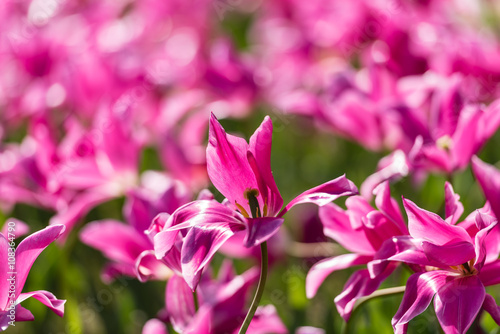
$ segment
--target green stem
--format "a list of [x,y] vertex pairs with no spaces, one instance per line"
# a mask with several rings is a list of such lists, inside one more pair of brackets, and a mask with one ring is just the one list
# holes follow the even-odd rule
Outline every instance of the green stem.
[[267,276],[268,264],[268,259],[267,242],[263,242],[261,245],[261,270],[260,277],[256,293],[253,300],[249,310],[241,327],[238,334],[244,334],[247,330],[254,315],[262,297]]
[[193,297],[195,309],[195,312],[197,312],[199,308],[199,303],[196,289],[194,292],[193,290]]
[[341,330],[342,334],[347,334],[351,332],[350,328],[350,324],[351,324],[356,312],[360,307],[364,303],[369,300],[376,298],[403,293],[404,293],[406,286],[400,286],[396,287],[383,289],[378,290],[367,296],[357,299],[351,313],[349,321],[345,322]]

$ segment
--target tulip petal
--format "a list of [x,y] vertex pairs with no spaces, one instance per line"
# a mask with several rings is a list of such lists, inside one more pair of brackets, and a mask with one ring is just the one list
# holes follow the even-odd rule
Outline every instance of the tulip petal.
[[452,138],[454,144],[450,147],[450,153],[453,160],[454,166],[456,168],[462,169],[468,165],[473,155],[478,152],[483,142],[481,135],[481,130],[479,124],[484,113],[478,106],[466,106],[461,112],[461,116],[456,130]]
[[422,243],[422,248],[429,261],[433,261],[437,263],[441,263],[445,266],[453,266],[460,265],[464,263],[468,262],[475,257],[475,249],[474,245],[468,242],[464,241],[457,240],[453,240],[440,246],[424,241]]
[[371,200],[373,191],[375,190],[378,185],[386,181],[389,181],[407,176],[410,170],[410,166],[405,153],[401,150],[397,150],[390,155],[381,159],[376,170],[378,171],[367,177],[361,186],[361,195],[368,200]]
[[334,204],[331,203],[319,208],[319,216],[323,226],[323,231],[325,235],[331,238],[348,250],[355,253],[368,254],[372,254],[376,251],[366,236],[364,229],[356,229],[352,228],[350,218],[346,211]]
[[497,304],[495,300],[491,295],[487,294],[486,293],[484,301],[482,306],[484,310],[488,312],[496,323],[500,326],[500,308]]
[[493,166],[482,161],[478,157],[474,156],[472,159],[472,169],[475,177],[482,189],[484,194],[497,218],[500,218],[500,171]]
[[313,265],[309,271],[306,278],[306,294],[308,298],[313,298],[315,295],[318,289],[323,282],[332,272],[348,268],[354,266],[368,263],[373,258],[370,256],[366,256],[354,254],[346,254],[322,260]]
[[35,298],[48,307],[56,314],[62,318],[64,314],[64,305],[67,300],[60,300],[56,298],[53,294],[47,291],[39,290],[41,291],[35,291],[27,293],[21,293],[16,301],[19,303],[31,297]]
[[473,275],[453,279],[441,287],[436,294],[434,305],[435,311],[442,328],[445,333],[465,333],[472,324],[480,310],[485,297],[485,288],[477,276]]
[[4,331],[5,330],[10,326],[9,322],[14,321],[18,322],[25,321],[33,321],[34,317],[32,313],[28,310],[18,304],[15,308],[15,315],[11,319],[11,315],[9,310],[4,311],[0,311],[0,331]]
[[272,305],[267,305],[263,306],[259,306],[256,311],[254,318],[252,318],[251,322],[248,328],[248,333],[255,334],[266,334],[270,333],[279,334],[284,334],[288,333],[288,329],[286,327],[283,323],[278,314],[275,307]]
[[288,211],[295,205],[305,203],[313,203],[319,206],[325,205],[342,196],[348,196],[357,194],[358,190],[354,183],[342,175],[342,176],[306,191],[295,198],[280,212],[279,217],[283,216]]
[[493,261],[495,262],[485,264],[481,269],[481,270],[478,276],[481,280],[485,286],[488,286],[500,284],[500,260]]
[[382,273],[391,261],[397,261],[406,262],[414,264],[420,264],[427,265],[429,261],[422,250],[419,247],[419,241],[414,239],[409,236],[398,236],[386,240],[374,256],[374,259],[367,264],[368,269],[372,278],[373,278]]
[[222,244],[234,234],[241,226],[222,222],[217,224],[213,223],[193,226],[189,231],[186,236],[182,247],[181,254],[182,273],[186,282],[193,291],[196,289],[202,271]]
[[411,201],[403,198],[403,203],[408,216],[408,223],[410,235],[414,238],[425,240],[437,245],[443,245],[454,239],[465,241],[472,243],[471,239],[467,232],[461,227],[448,224],[440,217],[436,214],[420,208]]
[[271,217],[264,217],[260,218],[246,218],[246,234],[244,242],[244,246],[248,248],[256,246],[266,241],[278,232],[280,226],[283,224],[284,220],[283,218]]
[[451,279],[449,272],[443,271],[430,271],[432,272],[415,273],[408,279],[405,292],[399,308],[392,320],[392,325],[395,333],[398,334],[406,333],[406,324],[412,319],[427,309],[433,297],[440,288],[445,285],[447,280]]
[[8,255],[8,251],[10,247],[9,243],[7,239],[4,235],[0,233],[0,256],[2,256],[3,261],[0,261],[0,280],[1,284],[0,293],[0,310],[4,310],[6,308],[8,301],[9,290],[8,285],[9,281],[6,280],[9,278],[8,272],[16,271],[9,269]]
[[[233,225],[240,225],[240,230],[245,229],[245,223],[242,216],[232,209],[218,202],[210,200],[201,200],[188,203],[176,210],[168,219],[164,224],[165,229],[154,236],[154,247],[156,255],[159,259],[163,258],[171,249],[175,243],[179,230],[193,227],[199,225],[207,225],[227,222]],[[159,215],[155,220],[164,218]]]
[[142,282],[145,282],[151,279],[158,280],[165,280],[172,276],[173,272],[162,262],[157,259],[153,250],[145,250],[137,257],[135,265],[135,270],[137,278]]
[[16,271],[17,269],[16,291],[17,297],[21,292],[29,272],[34,262],[38,256],[48,245],[54,241],[65,231],[65,225],[52,225],[28,236],[19,244],[16,250]]
[[460,197],[459,195],[455,193],[452,186],[449,182],[445,182],[445,217],[446,221],[450,223],[451,225],[455,225],[462,214],[464,210],[462,203],[459,201]]
[[399,228],[401,234],[408,234],[408,229],[405,223],[401,212],[398,203],[391,196],[389,182],[385,181],[375,188],[373,192],[375,195],[375,203],[378,209],[393,221],[395,225]]
[[166,325],[161,321],[157,319],[151,319],[147,321],[143,327],[142,332],[141,334],[168,334],[168,331]]
[[114,261],[133,265],[140,254],[145,250],[152,249],[153,246],[145,236],[138,233],[134,227],[115,220],[102,220],[100,221],[94,221],[86,224],[80,233],[80,240],[84,243],[94,248],[99,250],[108,258]]
[[247,199],[245,199],[244,194],[247,189],[258,189],[257,181],[247,159],[247,152],[249,147],[245,140],[241,138],[227,134],[213,114],[211,114],[209,126],[209,142],[207,148],[207,171],[210,179],[214,186],[233,204],[237,203],[242,206],[250,213]]
[[168,280],[167,284],[165,300],[166,300],[166,309],[168,313],[174,329],[177,332],[182,333],[192,320],[196,312],[192,291],[181,276],[175,275]]
[[[478,209],[476,212],[476,225],[482,227],[475,236],[475,258],[476,258],[474,266],[477,270],[481,271],[482,268],[487,259],[488,256],[493,256],[495,259],[498,258],[498,244],[494,245],[491,245],[491,241],[495,242],[498,241],[498,234],[491,240],[487,240],[490,233],[497,225],[497,220],[493,217],[486,214],[480,213]],[[494,233],[498,233],[498,229],[493,232]]]
[[374,278],[370,278],[368,270],[364,269],[354,272],[346,283],[342,292],[334,300],[338,311],[341,316],[347,323],[353,310],[356,302],[359,298],[367,296],[375,292],[383,281],[394,271],[397,266],[396,262],[388,265],[382,273]]
[[250,138],[249,143],[249,150],[255,158],[255,160],[259,174],[265,186],[259,188],[269,188],[267,189],[262,189],[261,193],[266,191],[268,199],[265,201],[268,205],[268,216],[275,216],[281,209],[283,205],[283,200],[277,187],[271,170],[271,150],[273,126],[270,116],[266,116],[263,122]]

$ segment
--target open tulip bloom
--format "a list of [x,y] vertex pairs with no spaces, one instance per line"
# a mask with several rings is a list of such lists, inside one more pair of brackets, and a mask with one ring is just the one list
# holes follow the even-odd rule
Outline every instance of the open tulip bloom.
[[433,213],[420,208],[411,201],[404,199],[403,203],[408,216],[409,236],[394,237],[383,246],[384,250],[379,253],[380,258],[369,263],[370,274],[377,275],[392,261],[405,262],[415,273],[408,279],[402,302],[392,322],[395,333],[406,333],[409,321],[424,311],[434,297],[434,306],[438,320],[445,333],[465,333],[469,328],[482,308],[491,314],[496,322],[500,324],[500,311],[493,298],[485,290],[485,286],[498,284],[500,275],[499,266],[499,235],[496,227],[497,221],[488,206],[469,215],[464,221],[456,224],[464,209],[448,183],[446,187],[445,220]]
[[294,206],[301,203],[313,203],[322,206],[342,196],[357,194],[357,187],[344,176],[340,177],[304,192],[298,196],[282,209],[283,201],[272,174],[270,165],[272,136],[272,120],[267,116],[260,126],[251,137],[248,144],[244,139],[226,133],[213,114],[210,119],[209,134],[209,141],[207,149],[207,166],[208,174],[213,184],[227,199],[223,204],[213,200],[200,200],[189,203],[176,210],[168,219],[163,230],[154,237],[156,255],[160,260],[171,250],[178,239],[179,232],[183,231],[181,254],[182,273],[189,287],[194,291],[197,286],[202,272],[218,249],[231,237],[237,233],[245,233],[244,245],[250,248],[261,244],[262,256],[262,272],[258,291],[264,286],[267,269],[267,247],[265,242],[276,233],[284,221],[283,215]]

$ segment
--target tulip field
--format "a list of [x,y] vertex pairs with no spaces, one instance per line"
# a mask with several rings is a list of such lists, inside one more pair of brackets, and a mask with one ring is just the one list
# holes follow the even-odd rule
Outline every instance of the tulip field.
[[0,329],[12,334],[203,334],[500,333],[500,28],[500,2],[492,0],[197,0],[4,0],[0,4]]

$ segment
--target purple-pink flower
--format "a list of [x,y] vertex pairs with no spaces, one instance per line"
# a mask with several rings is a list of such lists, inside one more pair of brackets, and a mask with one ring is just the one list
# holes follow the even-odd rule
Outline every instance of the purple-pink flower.
[[[405,293],[400,306],[392,321],[395,333],[406,333],[409,321],[426,309],[434,297],[434,307],[439,322],[445,333],[465,333],[482,308],[494,316],[498,313],[496,304],[491,301],[492,297],[486,293],[485,286],[497,284],[500,273],[498,269],[498,231],[492,232],[498,222],[486,208],[473,213],[462,222],[455,224],[463,210],[456,204],[459,198],[455,197],[455,201],[447,202],[446,220],[431,212],[421,209],[412,202],[405,199],[404,204],[408,217],[409,234],[413,239],[409,247],[402,247],[389,259],[407,263],[415,272],[407,281]],[[450,208],[460,208],[457,210],[447,210]],[[498,322],[498,317],[494,319]]]
[[282,216],[296,204],[309,203],[324,205],[341,196],[354,195],[358,191],[353,183],[343,176],[306,191],[294,199],[282,209],[283,201],[272,174],[270,165],[272,136],[272,123],[270,118],[266,117],[259,128],[255,132],[248,143],[243,139],[226,133],[213,114],[210,119],[209,142],[207,149],[207,168],[209,176],[214,185],[226,198],[225,204],[212,200],[206,200],[191,202],[178,209],[169,217],[164,230],[155,236],[155,248],[156,256],[161,259],[171,250],[177,239],[177,234],[182,231],[184,236],[181,249],[182,273],[189,286],[194,290],[198,282],[201,272],[224,242],[238,232],[245,233],[244,245],[249,248],[263,243],[276,233],[284,220]]

